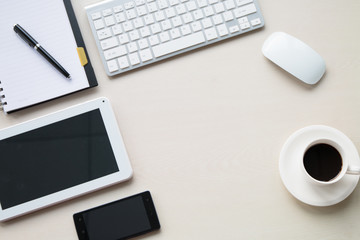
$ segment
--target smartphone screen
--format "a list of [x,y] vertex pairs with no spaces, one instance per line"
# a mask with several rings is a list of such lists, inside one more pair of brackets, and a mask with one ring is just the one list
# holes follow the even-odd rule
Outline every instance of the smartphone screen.
[[154,204],[149,191],[147,191],[119,200],[78,213],[73,216],[78,236],[80,240],[118,240],[131,238],[160,228],[160,224],[157,215]]

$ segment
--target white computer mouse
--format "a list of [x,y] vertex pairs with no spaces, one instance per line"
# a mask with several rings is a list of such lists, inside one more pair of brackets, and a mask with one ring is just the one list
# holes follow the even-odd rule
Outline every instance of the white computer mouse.
[[325,62],[323,58],[309,46],[300,40],[290,35],[283,32],[275,32],[268,37],[264,43],[262,49],[263,54],[269,59],[280,67],[307,84],[316,84],[322,77],[325,72]]

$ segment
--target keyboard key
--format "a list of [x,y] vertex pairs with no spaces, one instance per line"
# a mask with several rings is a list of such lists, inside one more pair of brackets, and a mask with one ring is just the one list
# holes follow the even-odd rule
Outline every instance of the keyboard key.
[[122,33],[122,29],[120,25],[116,25],[112,27],[113,34],[116,35],[121,34]]
[[142,18],[137,18],[133,20],[134,26],[135,28],[139,28],[143,26],[144,26],[144,24]]
[[174,39],[179,38],[181,36],[179,28],[175,28],[170,30],[170,34],[173,40]]
[[213,15],[214,14],[214,10],[213,10],[212,6],[208,6],[203,9],[204,11],[205,16],[208,17]]
[[124,34],[119,35],[119,37],[118,37],[121,44],[124,44],[129,42],[129,37],[127,33],[122,33]]
[[174,27],[177,27],[182,25],[182,18],[181,20],[180,16],[175,16],[177,17],[172,18],[172,23]]
[[118,13],[124,10],[123,6],[121,5],[120,5],[113,7],[113,9],[114,13]]
[[126,68],[130,66],[129,63],[129,62],[126,56],[125,56],[118,58],[118,62],[121,69],[122,69]]
[[156,12],[154,15],[156,20],[157,21],[159,22],[165,19],[165,16],[163,11],[158,11],[160,12]]
[[208,18],[206,18],[201,21],[204,29],[208,28],[212,26],[212,23],[210,19]]
[[101,18],[101,13],[99,12],[98,12],[91,14],[91,16],[92,20],[96,20],[100,18]]
[[212,17],[212,18],[214,25],[217,25],[223,23],[223,19],[222,19],[221,15],[216,15]]
[[223,13],[224,20],[227,22],[233,20],[234,18],[234,17],[231,11],[230,11]]
[[184,23],[186,24],[192,22],[193,20],[191,13],[185,13],[187,14],[183,14],[182,17]]
[[217,36],[218,38],[217,33],[214,27],[212,27],[210,28],[205,30],[204,32],[207,40],[209,41],[217,38]]
[[112,14],[112,9],[108,8],[108,9],[103,10],[102,13],[104,17],[108,16]]
[[138,48],[136,43],[135,42],[131,42],[126,45],[129,52],[130,53],[134,53],[132,52],[138,51]]
[[229,34],[228,30],[225,24],[221,24],[217,26],[217,30],[220,36],[224,36]]
[[196,10],[192,13],[193,15],[195,20],[198,20],[203,18],[204,16],[202,12],[202,10],[198,9],[200,10]]
[[225,3],[225,6],[227,10],[230,10],[235,8],[235,4],[233,0],[227,0],[223,3]]
[[171,6],[173,6],[179,4],[179,0],[169,0],[170,7]]
[[106,26],[111,26],[115,24],[115,20],[113,16],[109,16],[104,18]]
[[155,23],[150,26],[150,27],[153,34],[155,34],[161,32],[161,28],[159,23]]
[[110,48],[114,47],[118,45],[118,39],[117,41],[116,37],[112,37],[112,38],[107,39],[100,42],[101,46],[103,50],[106,50]]
[[129,19],[130,20],[135,18],[136,17],[136,13],[134,9],[130,9],[126,11],[125,12],[127,19]]
[[166,9],[165,8],[165,13],[167,18],[170,18],[175,16],[176,15],[175,8],[171,7]]
[[216,4],[215,3],[214,8],[216,13],[221,13],[225,11],[225,8],[222,2],[220,2]]
[[133,30],[133,27],[131,22],[130,21],[128,22],[124,22],[122,26],[123,26],[124,31],[129,32],[127,31]]
[[177,14],[181,15],[182,14],[186,12],[186,9],[184,5],[180,4],[181,5],[178,5],[175,7]]
[[148,43],[146,39],[141,39],[137,42],[138,44],[140,49],[144,49],[148,47]]
[[180,27],[182,34],[182,35],[186,36],[184,35],[187,35],[191,33],[191,29],[189,25],[184,25]]
[[197,0],[198,6],[201,8],[207,6],[207,0]]
[[147,5],[149,13],[152,13],[157,11],[158,10],[157,6],[155,2],[151,2],[153,3],[150,3]]
[[147,11],[145,6],[139,6],[137,9],[138,16],[143,16],[147,14]]
[[186,36],[163,44],[162,45],[158,45],[153,47],[153,50],[155,57],[160,57],[180,50],[205,42],[205,40],[204,36],[202,32],[198,32],[191,35]]
[[165,20],[161,22],[161,26],[164,31],[165,31],[172,28],[170,20]]
[[97,31],[97,33],[99,40],[102,40],[108,38],[112,36],[111,31],[109,28],[105,28],[107,29],[104,29]]
[[157,3],[158,1],[158,5],[160,10],[164,9],[168,7],[168,4],[166,0],[158,0]]
[[136,6],[140,6],[145,4],[145,0],[135,0],[135,2]]
[[230,27],[229,28],[230,33],[233,33],[241,31],[240,30],[239,26],[235,25],[234,25]]
[[118,46],[120,47],[116,47],[106,51],[104,51],[104,56],[106,60],[108,60],[122,56],[126,54],[127,54],[127,50],[126,50],[125,46]]
[[159,39],[157,35],[152,35],[154,36],[151,36],[148,38],[151,46],[153,46],[159,44]]
[[141,60],[143,61],[141,62],[145,62],[150,60],[154,58],[153,57],[151,53],[150,49],[147,49],[143,50],[139,52]]
[[262,24],[261,23],[261,22],[260,18],[256,18],[256,19],[251,20],[251,25],[254,26]]
[[190,1],[186,3],[186,8],[187,6],[188,11],[192,11],[196,9],[196,5],[195,1]]
[[125,14],[122,12],[114,15],[117,22],[117,23],[121,23],[125,21],[126,19]]
[[100,20],[97,20],[93,22],[94,24],[95,29],[97,30],[101,29],[105,27],[104,23],[102,19],[98,19]]
[[147,26],[146,26],[142,28],[141,27],[140,32],[141,36],[144,38],[151,35],[150,28]]
[[135,2],[131,1],[130,1],[126,3],[125,2],[124,6],[126,10],[131,9],[135,7]]
[[201,30],[202,29],[201,24],[200,22],[193,22],[192,24],[191,22],[191,27],[193,32],[196,32]]
[[135,65],[140,64],[140,60],[138,54],[139,53],[133,53],[129,55],[130,64],[133,65]]
[[238,19],[238,23],[241,24],[248,22],[248,18],[247,17],[243,17]]
[[162,42],[166,42],[170,40],[170,37],[168,32],[161,32],[159,35],[161,43]]
[[234,14],[236,18],[239,18],[250,14],[256,12],[256,8],[254,4],[248,4],[250,5],[246,5],[242,7],[238,8],[234,10]]
[[154,21],[153,14],[149,14],[149,15],[144,16],[144,20],[146,25],[150,25],[150,24],[154,23]]
[[252,1],[254,0],[236,0],[237,5],[240,6],[250,3],[254,2]]
[[109,72],[114,72],[119,70],[119,68],[116,62],[116,60],[110,60],[112,61],[108,61],[107,64],[107,65]]
[[129,31],[129,36],[131,41],[134,41],[139,39],[140,37],[139,31],[138,30],[134,30],[130,32]]
[[249,22],[244,23],[240,24],[240,28],[243,30],[250,28],[250,26]]

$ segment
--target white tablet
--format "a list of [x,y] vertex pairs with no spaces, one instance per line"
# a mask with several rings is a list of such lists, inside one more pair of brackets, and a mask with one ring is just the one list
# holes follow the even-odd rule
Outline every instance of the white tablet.
[[115,117],[108,99],[104,98],[99,98],[61,111],[1,130],[0,132],[0,221],[4,221],[89,192],[129,179],[132,175],[132,170]]

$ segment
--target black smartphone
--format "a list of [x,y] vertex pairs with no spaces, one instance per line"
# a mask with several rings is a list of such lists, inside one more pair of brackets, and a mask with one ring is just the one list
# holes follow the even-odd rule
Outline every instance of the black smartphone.
[[127,239],[147,233],[155,230],[160,229],[160,225],[153,201],[150,192],[146,191],[138,194],[103,205],[74,214],[73,217],[79,240],[118,240]]

